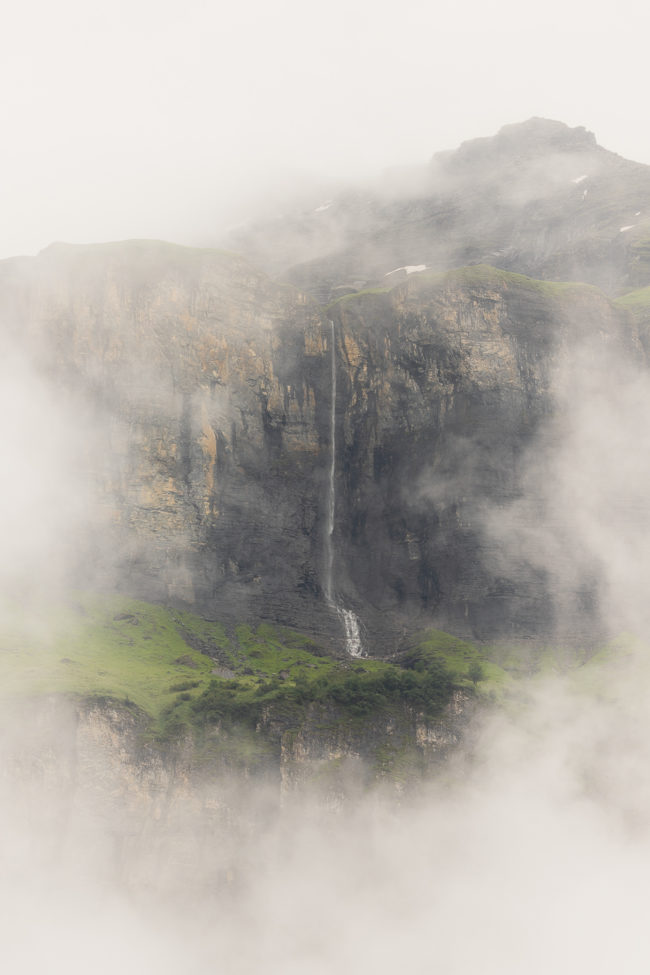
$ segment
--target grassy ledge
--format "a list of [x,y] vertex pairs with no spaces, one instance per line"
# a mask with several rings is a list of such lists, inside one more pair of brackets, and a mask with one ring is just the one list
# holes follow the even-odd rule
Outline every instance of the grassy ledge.
[[336,306],[344,306],[359,298],[389,294],[406,290],[411,295],[438,289],[483,287],[492,288],[505,292],[515,289],[529,291],[550,299],[562,298],[568,295],[596,295],[604,297],[603,293],[595,286],[580,282],[563,282],[537,279],[484,264],[466,266],[446,271],[425,271],[411,276],[408,280],[389,286],[370,288],[345,295],[331,303],[325,311],[332,309]]
[[614,304],[626,309],[633,310],[646,311],[650,309],[650,285],[628,293],[616,299]]
[[450,643],[442,655],[424,652],[397,665],[379,660],[335,660],[305,635],[265,623],[254,628],[243,623],[226,632],[222,625],[185,612],[116,595],[73,592],[63,602],[28,612],[17,606],[4,605],[0,620],[0,679],[5,699],[60,693],[84,700],[112,700],[138,709],[148,720],[153,736],[167,741],[189,731],[216,725],[257,728],[266,721],[278,721],[286,728],[299,725],[312,705],[335,720],[357,721],[409,710],[433,716],[440,712],[457,686],[473,687],[488,676],[483,670],[472,679],[462,672],[469,660],[455,664]]

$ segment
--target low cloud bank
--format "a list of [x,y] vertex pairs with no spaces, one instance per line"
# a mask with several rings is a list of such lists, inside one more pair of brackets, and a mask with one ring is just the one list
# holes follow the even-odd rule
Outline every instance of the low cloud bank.
[[50,782],[46,755],[37,763],[12,763],[4,747],[0,837],[2,952],[7,970],[25,972],[143,971],[314,973],[359,969],[388,973],[406,965],[412,971],[539,973],[550,971],[647,971],[650,945],[644,937],[648,858],[650,854],[649,720],[644,709],[648,681],[620,667],[607,700],[571,687],[560,679],[534,683],[512,709],[480,720],[466,751],[416,795],[400,796],[380,790],[329,809],[308,792],[281,805],[267,785],[224,786],[220,810],[190,804],[186,815],[172,788],[154,816],[121,818],[119,795],[112,804],[93,804],[75,783]]

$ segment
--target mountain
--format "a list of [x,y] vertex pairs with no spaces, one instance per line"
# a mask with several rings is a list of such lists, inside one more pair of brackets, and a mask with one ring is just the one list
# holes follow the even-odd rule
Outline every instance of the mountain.
[[[378,927],[386,927],[400,961],[418,918],[429,935],[433,921],[455,932],[466,906],[512,890],[514,910],[488,910],[489,938],[520,958],[521,932],[538,932],[539,879],[568,876],[569,909],[560,900],[555,928],[576,924],[575,902],[585,903],[585,860],[637,870],[647,816],[642,785],[647,767],[648,581],[650,541],[650,299],[648,169],[602,150],[587,131],[535,119],[387,177],[384,186],[339,193],[237,232],[241,254],[141,239],[85,246],[55,243],[36,256],[0,261],[0,541],[0,794],[8,947],[24,971],[35,912],[46,919],[47,968],[59,956],[85,971],[97,955],[135,970],[170,969],[251,971],[328,957],[328,939],[344,945],[345,970],[373,958]],[[535,924],[517,924],[526,883],[535,893]],[[422,957],[439,957],[438,940],[428,936]],[[495,917],[508,936],[494,939]]]
[[546,280],[584,281],[613,296],[647,283],[650,230],[650,168],[624,159],[596,144],[595,137],[583,128],[571,128],[559,122],[536,118],[504,128],[493,137],[464,142],[457,150],[436,154],[428,166],[386,175],[382,185],[340,193],[294,213],[289,206],[276,220],[236,231],[228,243],[274,274],[280,274],[324,302],[342,293],[377,286],[422,266],[438,271],[482,263]]
[[[561,389],[562,375],[589,356],[589,374],[610,381],[620,363],[645,371],[650,275],[644,256],[650,209],[650,170],[600,148],[586,130],[534,118],[439,156],[417,174],[401,174],[399,191],[341,197],[285,224],[254,228],[239,239],[262,258],[317,248],[328,253],[272,276],[232,253],[141,240],[91,246],[53,245],[35,257],[0,262],[0,303],[5,347],[28,361],[33,383],[53,390],[68,411],[58,426],[76,431],[82,447],[75,463],[87,498],[85,522],[66,530],[52,559],[70,559],[72,581],[171,603],[226,622],[265,621],[298,628],[335,653],[393,654],[430,625],[485,642],[504,638],[591,641],[603,629],[600,597],[606,586],[604,561],[589,554],[589,539],[575,536],[571,504],[553,503],[565,490],[557,468],[563,447],[557,417],[569,428],[579,400]],[[531,523],[548,532],[544,541],[534,540]],[[325,307],[317,297],[347,291]]]
[[[603,150],[586,130],[535,119],[437,156],[426,166],[388,176],[383,187],[344,193],[238,232],[235,243],[245,254],[142,240],[83,246],[55,243],[36,256],[0,261],[1,427],[5,448],[0,675],[6,696],[35,699],[35,750],[59,740],[44,764],[51,781],[83,781],[101,797],[128,794],[136,822],[141,799],[155,818],[162,793],[173,807],[225,808],[231,773],[267,781],[278,801],[304,782],[320,782],[325,796],[390,776],[402,786],[430,770],[467,735],[476,707],[509,693],[511,676],[586,663],[612,633],[645,628],[643,555],[650,526],[647,498],[648,356],[650,349],[650,170]],[[13,742],[10,709],[3,735],[19,779],[33,760],[21,732]],[[204,792],[206,768],[216,781]]]

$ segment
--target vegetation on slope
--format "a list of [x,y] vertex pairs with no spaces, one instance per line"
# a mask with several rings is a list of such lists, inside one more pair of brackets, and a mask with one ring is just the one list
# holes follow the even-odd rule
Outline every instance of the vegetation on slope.
[[650,307],[650,285],[642,288],[631,291],[615,300],[615,304],[623,308],[633,311],[647,312]]
[[331,657],[305,635],[265,623],[254,629],[245,623],[230,629],[186,612],[123,597],[76,592],[63,603],[26,614],[5,605],[0,616],[0,677],[5,702],[22,697],[32,700],[55,692],[83,702],[127,708],[138,714],[143,743],[151,740],[166,748],[191,741],[196,768],[246,769],[246,774],[272,774],[284,749],[317,748],[310,773],[325,778],[339,774],[340,756],[351,743],[365,756],[363,775],[417,780],[431,760],[416,743],[415,722],[419,716],[435,723],[456,689],[490,703],[508,700],[515,685],[514,678],[569,671],[576,686],[591,695],[605,693],[640,653],[635,642],[617,641],[588,658],[547,648],[532,653],[520,647],[482,648],[432,628],[417,634],[393,661]]
[[74,592],[63,602],[26,614],[21,607],[4,605],[0,617],[0,679],[3,698],[59,693],[86,699],[110,699],[135,706],[163,732],[172,715],[194,726],[213,721],[239,721],[254,727],[262,715],[272,713],[277,718],[296,718],[312,703],[335,709],[354,720],[405,705],[425,715],[436,716],[458,687],[493,700],[509,688],[514,678],[585,668],[594,673],[603,662],[618,661],[627,643],[621,639],[590,655],[551,647],[530,649],[514,646],[479,647],[440,630],[428,629],[417,634],[392,661],[332,657],[309,637],[287,628],[262,622],[256,629],[244,623],[227,630],[221,623],[205,620],[191,613],[117,595]]
[[119,596],[75,592],[63,603],[28,614],[5,606],[0,631],[0,678],[5,696],[33,696],[56,692],[88,700],[113,700],[135,707],[147,717],[153,736],[170,741],[184,732],[218,724],[255,730],[261,723],[276,723],[285,728],[299,725],[312,705],[335,721],[352,723],[408,710],[433,717],[440,712],[457,686],[472,691],[477,685],[501,680],[498,669],[486,661],[470,670],[480,657],[475,647],[431,630],[414,649],[395,663],[368,659],[334,659],[306,636],[278,626],[262,623],[255,630],[245,623],[226,631],[220,623],[204,620],[190,613]]
[[641,697],[644,711],[647,691],[650,680],[650,648],[646,640],[632,633],[626,632],[620,634],[605,645],[601,647],[581,665],[573,669],[571,674],[573,686],[578,690],[601,700],[629,699],[636,696]]
[[563,282],[537,279],[484,264],[476,264],[445,271],[425,271],[414,274],[404,281],[391,285],[379,286],[347,294],[329,304],[328,309],[338,305],[345,306],[360,298],[389,294],[407,288],[409,293],[416,294],[434,289],[485,287],[493,288],[502,293],[515,289],[530,291],[548,299],[562,298],[568,295],[603,294],[600,290],[594,286],[581,282]]
[[580,282],[563,282],[535,279],[519,273],[508,271],[485,264],[477,264],[442,272],[426,272],[413,276],[413,280],[408,282],[410,290],[426,290],[433,285],[444,287],[461,287],[484,286],[493,287],[505,293],[510,289],[519,289],[530,290],[549,298],[561,297],[570,293],[583,293],[600,294],[599,288]]
[[429,629],[417,635],[411,646],[402,658],[404,665],[420,671],[436,665],[444,667],[457,684],[471,682],[475,687],[479,686],[483,694],[493,698],[499,696],[508,686],[512,679],[505,669],[493,659],[493,654],[485,649],[481,651],[473,644],[455,637],[445,632],[433,629]]

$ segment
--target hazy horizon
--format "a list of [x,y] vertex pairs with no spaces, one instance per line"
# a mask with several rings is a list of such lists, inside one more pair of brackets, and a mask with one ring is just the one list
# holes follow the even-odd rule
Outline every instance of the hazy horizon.
[[475,2],[442,13],[422,2],[398,9],[385,2],[336,3],[321,14],[290,0],[269,7],[259,4],[224,9],[200,0],[182,6],[148,0],[87,7],[78,0],[66,0],[55,8],[38,1],[12,8],[5,31],[2,70],[4,97],[0,112],[4,143],[0,258],[35,253],[54,241],[85,243],[132,238],[159,238],[193,244],[212,242],[269,196],[302,182],[367,179],[392,166],[425,164],[432,154],[536,115],[593,130],[600,145],[636,161],[650,163],[650,137],[641,125],[645,37],[650,15],[629,2],[612,11],[602,5],[552,6],[523,13],[508,0],[488,9]]

